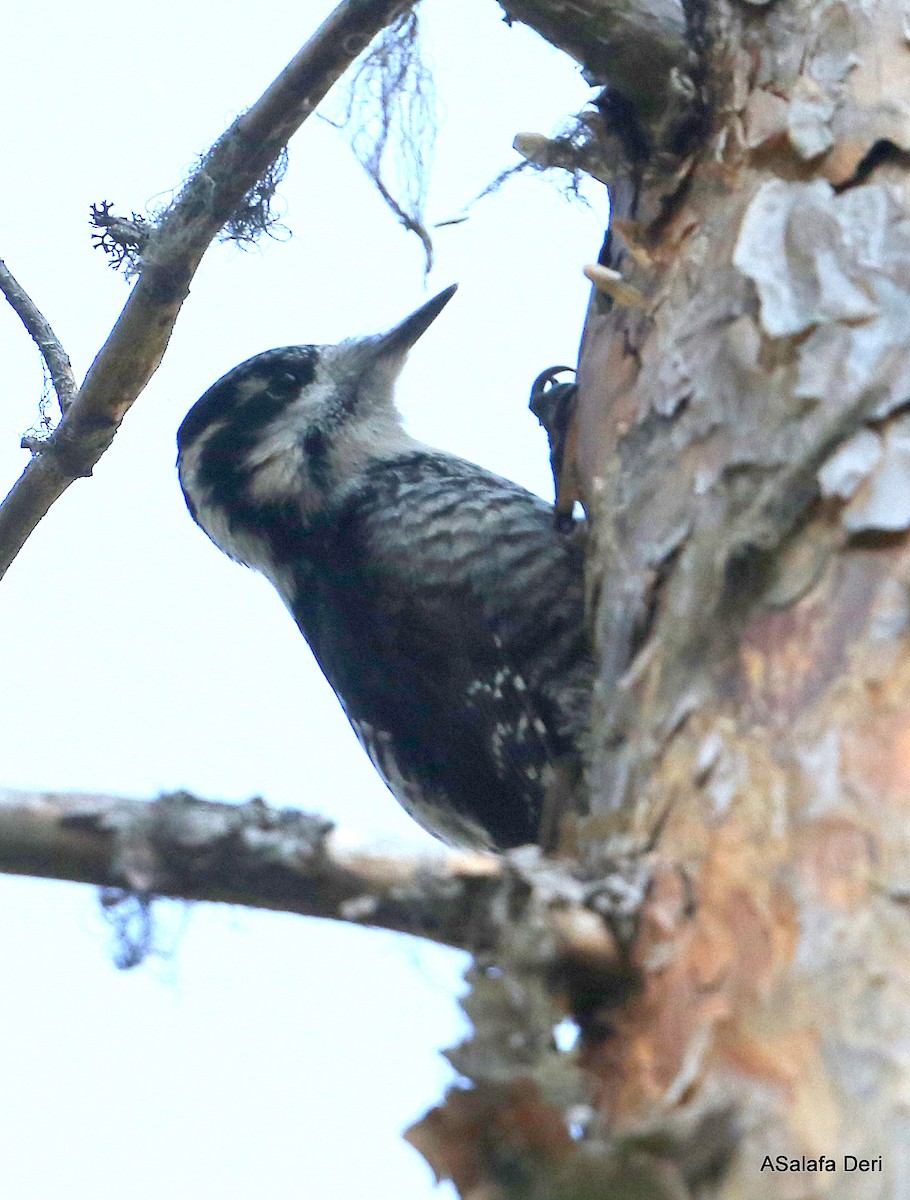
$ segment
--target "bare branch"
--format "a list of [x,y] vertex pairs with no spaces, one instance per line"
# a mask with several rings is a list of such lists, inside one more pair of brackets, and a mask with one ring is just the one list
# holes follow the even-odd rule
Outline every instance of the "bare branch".
[[45,363],[60,405],[61,415],[65,415],[78,391],[69,357],[50,325],[28,294],[18,282],[4,262],[0,258],[0,289],[37,345]]
[[495,947],[503,929],[534,896],[541,902],[551,934],[564,953],[614,959],[615,944],[585,887],[558,864],[545,861],[531,848],[505,856],[440,849],[421,854],[393,853],[352,845],[323,818],[294,810],[274,810],[258,799],[242,805],[204,801],[182,793],[147,802],[93,794],[33,793],[0,788],[0,872],[75,881],[154,895],[236,904],[338,920],[411,934],[475,952]]
[[636,99],[645,113],[664,107],[680,73],[686,72],[692,66],[683,7],[679,0],[577,0],[570,5],[554,0],[498,0],[509,19],[526,23],[554,45],[579,61],[591,83],[605,83]]
[[331,87],[378,31],[411,6],[415,0],[343,0],[250,110],[240,116],[211,149],[149,241],[139,278],[116,325],[93,363],[76,400],[0,506],[0,572],[2,576],[42,517],[75,479],[91,475],[93,467],[111,443],[123,417],[158,368],[192,278],[207,247]]

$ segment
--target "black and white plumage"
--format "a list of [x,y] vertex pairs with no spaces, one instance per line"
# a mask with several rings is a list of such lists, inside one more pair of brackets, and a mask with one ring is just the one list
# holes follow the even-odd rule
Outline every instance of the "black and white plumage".
[[196,521],[223,552],[267,576],[284,600],[382,778],[401,804],[428,830],[450,843],[506,847],[537,840],[546,792],[561,764],[576,762],[587,713],[591,666],[584,624],[581,551],[576,541],[555,531],[552,507],[517,485],[456,456],[423,445],[405,433],[393,399],[394,384],[408,350],[452,297],[452,286],[386,334],[329,346],[290,346],[258,354],[222,377],[191,409],[178,432],[178,470],[187,505]]

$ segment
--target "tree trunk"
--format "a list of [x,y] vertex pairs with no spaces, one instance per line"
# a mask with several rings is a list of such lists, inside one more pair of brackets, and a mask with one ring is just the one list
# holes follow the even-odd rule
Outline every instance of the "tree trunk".
[[[910,795],[910,564],[906,532],[910,522],[910,191],[910,66],[906,7],[895,0],[689,3],[689,122],[632,106],[636,140],[612,128],[619,143],[647,148],[615,165],[614,241],[600,268],[612,298],[594,293],[579,363],[578,466],[591,522],[590,580],[600,671],[591,746],[592,815],[577,833],[586,870],[603,872],[605,916],[618,941],[612,966],[602,954],[558,977],[581,1025],[583,1080],[545,1039],[555,1007],[533,1018],[534,947],[508,944],[493,974],[475,978],[476,1042],[457,1051],[456,1063],[477,1085],[455,1095],[411,1134],[439,1170],[455,1178],[464,1196],[605,1197],[895,1197],[910,1194],[910,1140],[906,1104],[910,1034],[910,877],[906,812]],[[524,1038],[524,1054],[476,1054],[496,1020]],[[553,12],[597,6],[539,5]]]

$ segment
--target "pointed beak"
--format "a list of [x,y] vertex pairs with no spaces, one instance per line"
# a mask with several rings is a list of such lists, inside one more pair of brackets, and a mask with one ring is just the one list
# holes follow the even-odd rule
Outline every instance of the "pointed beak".
[[382,356],[394,354],[404,355],[426,331],[452,297],[457,289],[457,284],[453,284],[427,302],[389,331],[376,337],[374,341],[374,349]]

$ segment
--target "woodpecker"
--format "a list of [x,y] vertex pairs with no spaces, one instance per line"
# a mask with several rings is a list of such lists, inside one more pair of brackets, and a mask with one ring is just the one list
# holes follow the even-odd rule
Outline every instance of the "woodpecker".
[[178,432],[178,473],[192,518],[224,553],[266,576],[278,591],[331,685],[364,749],[393,795],[419,823],[446,843],[504,849],[537,840],[555,780],[578,768],[593,669],[583,612],[583,553],[578,539],[556,530],[551,506],[514,483],[450,453],[424,445],[405,432],[392,392],[407,353],[456,291],[452,285],[388,332],[332,345],[293,345],[262,352],[225,374],[191,407]]

